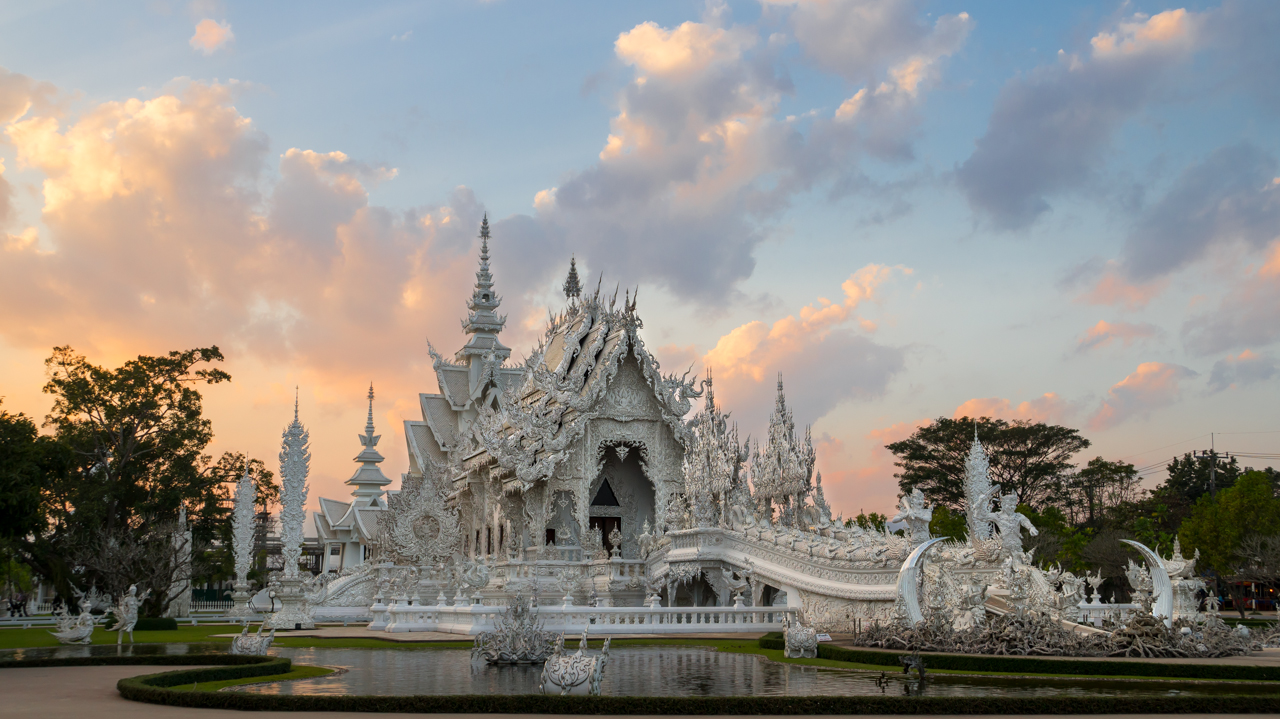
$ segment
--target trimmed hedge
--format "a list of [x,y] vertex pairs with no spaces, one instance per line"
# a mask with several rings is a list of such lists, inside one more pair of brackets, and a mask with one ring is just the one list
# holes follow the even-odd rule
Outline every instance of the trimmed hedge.
[[[154,686],[165,674],[121,680],[117,685],[122,696],[132,700],[174,706],[259,711],[346,711],[357,712],[666,715],[947,714],[1275,713],[1280,711],[1280,697],[1083,697],[1067,696],[1033,697],[921,697],[875,696],[847,697],[609,697],[517,695],[394,696],[308,695],[272,695],[237,692],[178,692]],[[192,678],[184,675],[182,683],[191,683]],[[214,678],[202,676],[198,681],[208,681]]]
[[[286,673],[291,670],[291,661],[286,658],[223,654],[182,654],[178,655],[77,657],[46,658],[0,661],[0,669],[9,668],[134,665],[157,666],[222,665],[243,673],[232,676],[214,678],[215,680],[253,676],[263,676]],[[210,672],[216,669],[205,668],[194,671],[201,672]],[[178,684],[168,684],[164,686],[175,686]],[[265,666],[267,671],[260,671]],[[205,680],[202,676],[199,681]]]
[[[1280,681],[1280,667],[1266,666],[1192,664],[1145,661],[1104,661],[1093,659],[1049,659],[1036,657],[944,654],[924,654],[926,668],[962,671],[1102,676],[1144,677],[1165,679],[1182,678],[1225,680]],[[852,649],[819,643],[818,657],[829,660],[901,668],[900,658],[908,653],[869,649]],[[758,640],[760,648],[784,650],[785,640],[767,635]]]

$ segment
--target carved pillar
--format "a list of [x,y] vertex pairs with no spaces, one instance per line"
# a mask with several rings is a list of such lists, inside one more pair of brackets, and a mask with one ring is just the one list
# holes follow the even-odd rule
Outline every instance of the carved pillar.
[[548,513],[549,499],[549,494],[544,483],[525,491],[524,496],[524,512],[530,537],[531,559],[535,560],[542,557]]

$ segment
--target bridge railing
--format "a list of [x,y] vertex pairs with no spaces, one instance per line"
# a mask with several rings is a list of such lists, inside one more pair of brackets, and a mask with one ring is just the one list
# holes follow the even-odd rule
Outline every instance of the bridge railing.
[[[797,609],[782,607],[582,607],[557,605],[538,607],[537,612],[545,630],[579,635],[584,629],[590,634],[678,634],[720,632],[767,632],[780,630],[786,618],[796,621]],[[417,632],[432,631],[471,635],[493,630],[506,608],[477,605],[442,606],[409,604],[372,607],[374,620],[369,629],[391,632]]]

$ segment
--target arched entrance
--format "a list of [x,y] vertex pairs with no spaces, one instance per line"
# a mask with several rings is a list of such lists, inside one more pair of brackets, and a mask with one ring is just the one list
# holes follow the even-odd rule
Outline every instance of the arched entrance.
[[645,449],[641,443],[625,440],[602,445],[601,468],[590,489],[590,504],[588,509],[589,527],[600,529],[606,549],[612,550],[613,544],[611,536],[615,530],[621,538],[621,554],[624,559],[638,559],[638,537],[646,520],[652,526],[654,519],[654,488],[644,469]]

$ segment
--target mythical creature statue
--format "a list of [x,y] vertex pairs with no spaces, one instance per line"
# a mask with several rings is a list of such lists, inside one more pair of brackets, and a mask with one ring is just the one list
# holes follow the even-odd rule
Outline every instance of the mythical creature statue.
[[236,655],[265,656],[274,640],[276,630],[272,628],[268,634],[264,635],[263,630],[265,623],[259,625],[257,632],[253,635],[249,635],[249,626],[247,622],[242,629],[241,634],[233,638],[229,653]]
[[925,506],[925,499],[920,489],[916,488],[910,493],[903,496],[900,500],[900,512],[892,518],[891,522],[904,521],[908,527],[908,533],[912,547],[918,546],[931,538],[929,527],[932,518],[933,508]]
[[788,617],[784,622],[784,655],[788,658],[816,658],[818,641],[816,629],[810,627],[805,627],[797,620],[792,624]]
[[477,634],[471,656],[484,660],[487,664],[534,664],[544,662],[555,648],[555,639],[552,633],[544,631],[542,622],[532,601],[517,593],[503,614],[498,618],[494,630]]
[[65,605],[61,607],[56,617],[57,631],[48,632],[56,637],[61,644],[91,644],[94,627],[98,619],[90,612],[89,603],[82,601],[82,610],[78,616],[68,614]]
[[584,655],[587,648],[587,632],[583,631],[578,651],[572,655],[565,655],[564,650],[564,637],[563,632],[558,638],[551,656],[547,657],[541,677],[539,693],[558,691],[560,695],[581,694],[599,697],[603,671],[609,660],[608,651],[611,639],[605,639],[600,655]]

